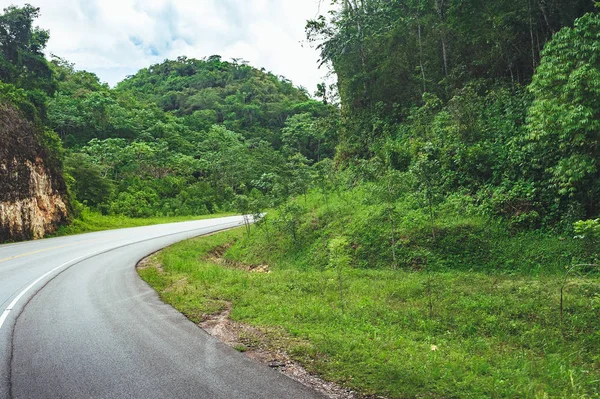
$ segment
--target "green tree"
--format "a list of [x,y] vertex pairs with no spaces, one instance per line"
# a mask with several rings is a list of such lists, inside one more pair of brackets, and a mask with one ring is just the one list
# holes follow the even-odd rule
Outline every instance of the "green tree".
[[325,202],[327,211],[329,211],[329,198],[331,193],[334,189],[336,184],[336,172],[334,163],[330,158],[326,158],[313,165],[313,180],[321,191],[323,195]]
[[304,209],[294,201],[288,201],[279,208],[279,214],[275,222],[279,227],[280,230],[291,237],[295,245],[298,245],[300,241],[299,229],[302,222],[302,219],[305,213]]
[[113,192],[114,188],[113,183],[109,179],[105,177],[103,168],[97,164],[87,155],[83,153],[74,153],[67,157],[65,161],[65,172],[75,179],[71,189],[77,200],[82,203],[95,208],[101,208],[106,205]]
[[249,197],[245,195],[236,195],[234,201],[234,207],[237,213],[243,216],[244,225],[246,229],[247,236],[250,237],[250,218],[252,217],[251,212],[252,211],[251,206],[251,201]]
[[352,258],[350,252],[350,241],[345,237],[335,237],[328,243],[329,257],[329,266],[337,271],[338,288],[338,292],[340,304],[340,308],[344,313],[344,273],[349,269]]
[[306,203],[306,198],[308,191],[311,186],[312,180],[311,170],[309,165],[310,161],[301,154],[297,153],[289,158],[286,165],[286,168],[289,175],[288,185],[289,193],[292,195],[303,195]]
[[33,26],[34,21],[39,15],[40,9],[27,4],[23,7],[10,6],[4,9],[4,13],[0,15],[0,80],[17,85],[27,90],[41,90],[51,96],[56,88],[51,69],[43,53],[49,38],[49,32]]
[[542,60],[530,87],[534,97],[528,116],[529,144],[532,154],[531,160],[541,179],[547,182],[563,204],[575,202],[584,207],[586,216],[590,217],[598,214],[598,199],[600,195],[600,86],[600,16],[596,14],[588,14],[575,22],[574,28],[564,28],[549,42],[544,50]]
[[319,156],[319,149],[322,139],[318,135],[313,117],[309,114],[305,113],[291,116],[285,121],[285,126],[282,130],[282,142],[284,146],[289,152],[293,153],[297,152],[312,160],[317,160]]
[[430,226],[433,240],[436,240],[435,222],[436,224],[435,205],[439,202],[440,196],[440,188],[442,184],[442,177],[440,171],[441,170],[439,161],[440,151],[431,143],[427,143],[422,147],[418,153],[417,158],[411,167],[411,171],[415,178],[417,192],[421,194],[425,202],[429,212],[430,220]]

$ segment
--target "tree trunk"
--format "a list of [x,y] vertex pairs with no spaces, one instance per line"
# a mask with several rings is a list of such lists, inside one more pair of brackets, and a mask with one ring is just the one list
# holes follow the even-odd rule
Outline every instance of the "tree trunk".
[[431,228],[433,241],[435,242],[436,241],[435,228],[435,217],[433,209],[433,200],[430,195],[428,195],[428,199],[430,215]]
[[388,212],[389,216],[389,220],[391,225],[391,245],[393,261],[393,270],[397,270],[398,267],[396,251],[395,246],[396,246],[395,231],[395,225],[391,207],[390,207]]
[[445,0],[436,0],[436,6],[438,15],[441,25],[440,33],[442,48],[442,52],[444,68],[444,72],[445,76],[448,76],[448,61],[447,48],[445,26],[445,14],[444,10],[445,4]]
[[417,15],[418,25],[418,32],[419,54],[419,61],[421,72],[423,84],[423,93],[427,92],[426,91],[426,77],[423,62],[423,56],[422,35],[421,27],[420,14],[420,10]]
[[529,25],[531,44],[532,66],[532,71],[534,74],[537,66],[535,47],[535,43],[533,30],[532,11],[531,7],[531,3],[532,2],[528,1],[529,21]]
[[546,7],[543,1],[544,0],[538,0],[538,6],[540,10],[541,11],[545,22],[549,32],[552,34],[555,33],[554,30],[553,30],[548,18],[547,13]]
[[448,63],[446,46],[445,37],[444,33],[442,33],[442,48],[444,67],[444,72],[445,76],[448,76]]

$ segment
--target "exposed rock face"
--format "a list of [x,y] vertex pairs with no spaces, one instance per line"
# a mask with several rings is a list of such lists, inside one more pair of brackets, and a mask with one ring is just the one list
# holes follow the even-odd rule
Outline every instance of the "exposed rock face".
[[67,222],[68,208],[65,183],[59,171],[52,167],[45,150],[38,141],[38,133],[35,126],[20,116],[18,112],[10,106],[0,103],[0,242],[21,240],[42,237],[46,234],[55,232],[60,225]]

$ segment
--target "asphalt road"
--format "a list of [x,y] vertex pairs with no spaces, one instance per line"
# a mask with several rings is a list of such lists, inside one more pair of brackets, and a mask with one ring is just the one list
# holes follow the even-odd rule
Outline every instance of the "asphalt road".
[[162,303],[155,292],[137,276],[135,265],[140,259],[157,250],[181,240],[242,224],[241,216],[110,231],[6,245],[0,245],[0,398],[64,399],[71,398],[204,398],[208,399],[259,398],[323,398],[318,393],[218,342],[171,307]]

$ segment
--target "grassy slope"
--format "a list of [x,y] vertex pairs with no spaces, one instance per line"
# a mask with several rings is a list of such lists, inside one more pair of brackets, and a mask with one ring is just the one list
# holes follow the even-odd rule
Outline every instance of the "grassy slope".
[[132,218],[120,215],[104,215],[86,209],[82,211],[79,217],[73,220],[70,225],[61,227],[54,236],[62,236],[79,234],[91,232],[132,227],[147,226],[151,225],[207,219],[228,216],[233,214],[219,214],[188,217]]
[[[600,333],[597,328],[600,317],[600,288],[597,275],[581,275],[571,279],[565,291],[565,314],[562,326],[559,315],[559,295],[564,273],[560,267],[567,257],[579,256],[576,244],[572,240],[535,233],[512,237],[487,224],[468,217],[455,218],[448,210],[439,221],[439,237],[436,243],[427,242],[417,225],[413,231],[404,224],[399,235],[405,239],[402,268],[396,272],[387,268],[367,269],[357,258],[370,259],[369,241],[381,226],[373,222],[378,209],[345,198],[329,204],[329,211],[318,205],[318,198],[312,195],[307,205],[312,209],[298,232],[303,241],[294,243],[286,234],[272,226],[267,240],[265,230],[255,229],[252,238],[244,238],[242,229],[178,244],[159,254],[165,271],[150,268],[141,271],[142,277],[157,289],[165,301],[174,305],[194,321],[201,321],[204,315],[219,311],[228,301],[233,304],[232,318],[257,326],[282,328],[291,338],[288,351],[314,372],[368,394],[374,393],[394,398],[417,397],[598,397],[600,393]],[[326,242],[340,234],[350,236],[353,265],[337,269],[328,266]],[[233,261],[229,267],[216,264],[206,255],[211,249],[227,243],[236,243],[224,255]],[[251,273],[235,268],[236,261],[251,264],[269,263],[271,274]],[[425,251],[430,262],[427,268],[407,261],[421,256]],[[469,231],[444,244],[445,228],[455,233]],[[455,246],[454,252],[442,257],[446,245]],[[495,259],[499,250],[505,252],[503,259]],[[323,221],[335,212],[337,217]]]

